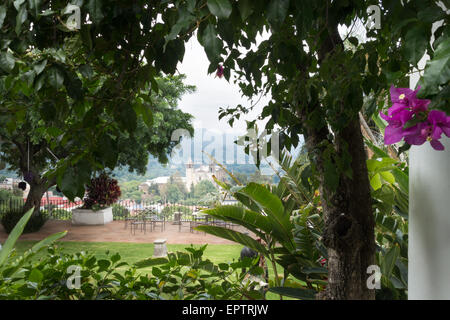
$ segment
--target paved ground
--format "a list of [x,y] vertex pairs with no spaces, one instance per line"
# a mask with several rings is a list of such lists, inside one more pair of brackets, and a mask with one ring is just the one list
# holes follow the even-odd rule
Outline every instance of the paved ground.
[[[20,240],[40,240],[52,234],[66,230],[68,231],[67,235],[61,240],[66,241],[106,242],[121,242],[144,243],[150,243],[157,239],[162,238],[167,239],[167,244],[235,244],[234,242],[196,231],[190,232],[188,223],[184,223],[180,232],[178,225],[172,225],[171,222],[166,222],[164,231],[159,227],[152,231],[149,230],[145,233],[139,229],[132,233],[130,229],[130,225],[125,229],[125,221],[115,221],[103,226],[78,226],[72,225],[70,221],[49,220],[39,232],[21,235]],[[8,237],[0,223],[0,241],[3,243]],[[241,227],[232,228],[237,231],[245,232],[245,229]]]

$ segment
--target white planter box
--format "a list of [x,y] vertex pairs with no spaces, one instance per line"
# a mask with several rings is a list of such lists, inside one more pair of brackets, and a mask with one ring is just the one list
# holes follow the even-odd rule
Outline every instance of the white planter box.
[[87,209],[74,209],[72,212],[72,224],[77,225],[104,225],[113,221],[112,206],[104,209],[96,211],[91,210]]

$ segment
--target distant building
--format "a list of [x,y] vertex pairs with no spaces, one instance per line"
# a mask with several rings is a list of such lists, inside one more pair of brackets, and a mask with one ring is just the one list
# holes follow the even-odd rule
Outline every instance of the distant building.
[[0,189],[5,190],[13,190],[13,189],[18,187],[18,183],[21,181],[13,178],[7,178],[2,182],[0,184]]
[[213,163],[211,163],[208,165],[202,165],[196,168],[195,168],[193,163],[190,158],[186,165],[186,186],[189,191],[191,186],[196,184],[203,180],[207,180],[215,184],[213,177],[214,175],[219,181],[224,181],[226,177],[226,172],[221,168]]
[[[226,173],[223,169],[216,165],[212,163],[208,165],[203,165],[196,167],[190,158],[186,165],[186,170],[185,177],[172,177],[175,179],[180,179],[178,180],[185,184],[186,190],[191,191],[191,187],[194,186],[203,180],[207,180],[215,185],[213,177],[214,175],[219,181],[224,181],[226,177]],[[170,182],[171,176],[162,176],[146,181],[139,185],[139,190],[144,193],[144,198],[149,192],[149,188],[153,185],[160,186],[165,185]]]
[[[7,178],[2,182],[0,184],[0,190],[9,190],[18,189],[18,186],[20,182],[24,181],[20,179],[11,178]],[[26,198],[29,192],[30,188],[29,184],[25,182],[26,184],[26,188],[27,189],[23,190],[23,194],[24,198]]]

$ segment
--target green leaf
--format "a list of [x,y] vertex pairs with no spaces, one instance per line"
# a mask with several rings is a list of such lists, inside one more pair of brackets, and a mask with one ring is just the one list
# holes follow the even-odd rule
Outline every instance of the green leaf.
[[381,271],[384,276],[389,279],[391,275],[393,269],[395,265],[400,254],[400,247],[397,245],[395,245],[383,256],[384,258],[381,263]]
[[400,190],[404,192],[405,193],[409,193],[409,179],[408,175],[399,169],[398,168],[394,168],[392,171],[392,173],[394,176],[397,183],[400,188]]
[[273,28],[277,29],[281,26],[285,19],[289,8],[290,0],[271,0],[268,7],[266,16],[269,22],[272,26]]
[[260,243],[249,236],[239,232],[225,228],[220,227],[216,226],[199,226],[194,229],[204,232],[239,243],[252,249],[266,256],[268,255],[267,249]]
[[212,14],[216,16],[220,19],[226,19],[231,15],[232,11],[232,7],[229,1],[227,0],[207,0],[207,4],[208,8]]
[[0,268],[6,260],[13,248],[18,238],[19,238],[23,231],[34,210],[35,209],[30,209],[19,221],[13,229],[9,235],[7,239],[3,245],[1,250],[0,251]]
[[150,129],[153,124],[153,115],[151,109],[146,105],[141,97],[138,97],[134,102],[133,107],[136,113],[136,115],[141,115],[144,122],[147,126]]
[[39,15],[39,8],[42,2],[42,0],[28,0],[30,10],[31,14],[35,17],[38,17]]
[[30,273],[28,279],[30,282],[39,283],[37,284],[41,283],[44,277],[43,273],[38,269],[33,269]]
[[205,29],[202,36],[203,44],[204,47],[209,60],[212,64],[217,64],[220,60],[220,55],[222,48],[222,44],[220,40],[217,36],[217,33],[215,27],[211,24],[209,24]]
[[381,177],[387,182],[393,184],[395,183],[395,179],[392,173],[388,171],[383,171],[381,172],[380,173]]
[[15,59],[11,52],[7,51],[5,52],[0,52],[0,67],[3,71],[7,72],[11,72],[14,68],[15,64]]
[[31,249],[32,252],[35,253],[41,249],[48,246],[57,240],[66,236],[67,232],[68,231],[61,231],[63,232],[56,233],[47,237],[44,239],[33,245],[33,246]]
[[41,61],[36,63],[33,67],[33,68],[36,73],[36,75],[39,75],[44,69],[47,64],[47,60],[45,59]]
[[102,9],[102,0],[90,0],[87,5],[88,10],[90,15],[90,17],[94,23],[99,23],[104,17]]
[[58,90],[59,89],[63,86],[64,79],[64,75],[62,71],[57,67],[51,67],[46,71],[46,75],[49,82],[51,86]]
[[28,14],[27,10],[26,5],[22,5],[20,8],[16,17],[16,24],[15,31],[17,35],[19,35],[21,31],[22,25],[27,19],[27,14]]
[[73,168],[74,167],[70,167],[65,170],[61,179],[58,183],[58,185],[65,196],[72,200],[76,197],[78,189],[77,180],[77,175]]
[[13,3],[13,4],[17,11],[19,11],[22,4],[24,4],[26,0],[14,0]]
[[378,190],[382,186],[380,174],[376,173],[370,180],[370,183],[372,187],[374,190]]
[[294,249],[292,231],[293,226],[289,218],[289,216],[285,211],[283,204],[279,198],[265,187],[259,184],[251,182],[246,186],[238,191],[235,195],[236,199],[239,194],[247,196],[259,206],[265,213],[271,224],[275,234],[279,237],[276,239],[289,249]]
[[253,1],[251,0],[242,0],[238,2],[238,7],[241,17],[242,21],[245,21],[253,12]]
[[4,20],[6,16],[7,9],[5,5],[0,5],[0,29],[2,28],[4,21]]
[[431,60],[427,61],[423,77],[419,83],[424,87],[421,91],[419,95],[426,94],[431,94],[439,92],[439,85],[443,84],[448,82],[450,78],[450,38],[447,38],[440,43],[436,49],[433,57]]
[[111,263],[110,261],[105,259],[100,259],[102,260],[98,260],[97,263],[99,267],[98,272],[106,271],[111,265]]
[[422,24],[417,24],[410,28],[407,32],[404,40],[403,51],[405,56],[411,64],[416,65],[425,53],[429,40],[429,35],[426,27]]
[[425,9],[419,11],[418,13],[418,17],[421,22],[428,23],[432,23],[436,21],[438,21],[445,18],[446,16],[446,12],[442,10],[443,9],[434,3],[429,3]]
[[219,206],[213,209],[202,210],[202,212],[214,217],[220,219],[236,223],[241,225],[253,232],[259,233],[259,229],[269,234],[272,233],[273,229],[268,219],[261,214],[250,210],[245,210],[244,208],[231,205],[225,205],[223,206]]
[[123,102],[123,103],[119,105],[119,109],[117,113],[116,114],[116,119],[122,128],[123,128],[129,132],[133,132],[136,128],[137,124],[137,118],[136,113],[131,104],[127,103],[128,102]]
[[277,294],[293,298],[304,300],[315,300],[315,296],[317,293],[316,291],[309,289],[298,288],[284,287],[271,287],[273,288],[269,288],[269,291],[274,293]]

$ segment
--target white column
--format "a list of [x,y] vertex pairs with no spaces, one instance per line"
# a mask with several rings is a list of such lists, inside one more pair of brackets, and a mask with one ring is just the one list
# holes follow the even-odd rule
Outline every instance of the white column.
[[409,252],[408,295],[410,299],[450,299],[450,138],[444,138],[440,141],[445,145],[445,151],[435,151],[428,142],[421,146],[413,146],[410,151],[409,192]]
[[[450,139],[443,135],[441,141],[445,147],[445,151],[435,151],[428,142],[420,146],[412,146],[409,153],[409,247],[408,296],[410,300],[420,299],[424,300],[433,299],[450,299]],[[410,87],[414,89],[420,76],[417,74],[410,79]],[[426,54],[419,64],[421,70],[429,58]],[[433,32],[438,27],[438,23],[433,26]]]

